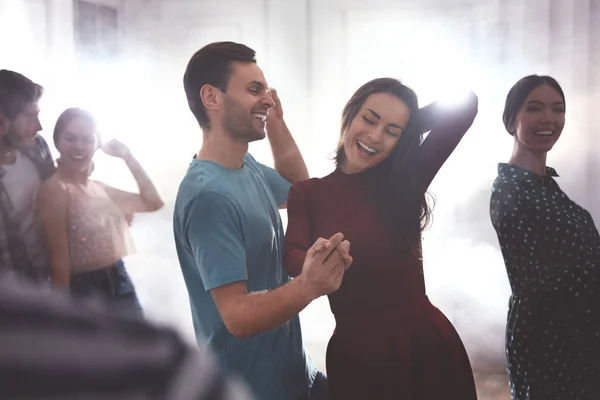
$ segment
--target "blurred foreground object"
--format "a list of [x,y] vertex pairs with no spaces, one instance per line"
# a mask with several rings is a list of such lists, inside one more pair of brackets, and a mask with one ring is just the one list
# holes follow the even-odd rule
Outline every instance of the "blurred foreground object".
[[12,274],[1,274],[0,279],[0,373],[1,379],[0,398],[19,399],[130,399],[191,400],[251,400],[245,385],[221,375],[211,354],[205,349],[195,349],[187,345],[174,330],[156,326],[143,321],[123,318],[109,313],[98,304],[77,304],[72,302],[66,294],[51,292],[17,280]]

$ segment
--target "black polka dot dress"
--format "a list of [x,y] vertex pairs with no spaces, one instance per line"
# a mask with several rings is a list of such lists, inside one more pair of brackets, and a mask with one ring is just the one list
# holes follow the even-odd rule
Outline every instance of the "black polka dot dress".
[[498,236],[512,291],[509,306],[506,335],[506,355],[512,398],[518,400],[578,400],[600,400],[600,238],[590,213],[568,198],[555,181],[556,171],[548,167],[544,177],[514,165],[500,164],[498,176],[494,183],[490,206],[490,216]]

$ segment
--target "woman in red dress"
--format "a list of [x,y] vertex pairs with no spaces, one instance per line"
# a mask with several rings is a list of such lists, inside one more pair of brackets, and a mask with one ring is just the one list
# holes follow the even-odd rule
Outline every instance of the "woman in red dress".
[[[473,93],[462,108],[444,108],[435,103],[419,110],[416,93],[395,79],[382,78],[370,81],[357,90],[343,110],[341,135],[335,160],[337,167],[333,173],[321,179],[312,179],[293,185],[288,198],[288,223],[284,264],[290,275],[295,276],[300,273],[306,252],[316,239],[342,232],[351,245],[353,264],[347,271],[340,289],[328,297],[336,322],[336,329],[327,348],[326,362],[331,399],[399,399],[464,400],[477,399],[470,362],[458,334],[443,313],[430,303],[425,291],[421,253],[421,233],[429,221],[431,211],[425,197],[428,186],[471,125],[477,113],[477,98]],[[424,141],[422,134],[431,131]]]

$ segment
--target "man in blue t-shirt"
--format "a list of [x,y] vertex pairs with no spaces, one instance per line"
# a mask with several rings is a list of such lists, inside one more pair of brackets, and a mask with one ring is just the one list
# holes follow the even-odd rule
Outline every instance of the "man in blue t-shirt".
[[[344,269],[353,261],[348,253],[349,245],[339,233],[328,239],[319,239],[308,252],[301,275],[292,281],[282,266],[284,235],[279,209],[285,207],[290,184],[308,178],[308,173],[302,157],[283,119],[283,112],[276,93],[269,89],[261,69],[257,66],[254,51],[244,45],[230,42],[208,44],[193,55],[184,74],[184,86],[189,106],[203,131],[202,147],[191,164],[179,188],[174,213],[174,230],[177,252],[189,294],[197,340],[202,343],[206,342],[217,353],[224,369],[243,376],[260,400],[301,400],[326,398],[326,378],[316,368],[304,351],[298,314],[314,299],[333,292],[340,287]],[[247,152],[249,142],[264,139],[266,127],[275,160],[276,171],[259,163]]]

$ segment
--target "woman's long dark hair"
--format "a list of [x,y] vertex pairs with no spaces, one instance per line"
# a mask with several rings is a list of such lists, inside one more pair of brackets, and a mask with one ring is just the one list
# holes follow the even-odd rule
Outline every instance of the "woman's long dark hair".
[[[334,160],[338,168],[342,166],[346,158],[344,143],[346,132],[368,97],[376,93],[388,93],[403,101],[409,108],[411,117],[398,142],[388,157],[377,165],[364,172],[370,186],[373,199],[379,214],[388,230],[397,240],[399,250],[412,250],[420,252],[420,235],[424,229],[428,227],[431,221],[431,208],[427,193],[420,194],[417,198],[413,198],[415,190],[419,190],[412,178],[417,175],[411,166],[412,161],[422,142],[422,131],[418,117],[419,113],[418,100],[415,92],[396,79],[390,78],[379,78],[370,81],[360,87],[349,100],[342,111],[341,132]],[[406,190],[392,190],[391,179],[400,179],[399,171],[407,184]]]

